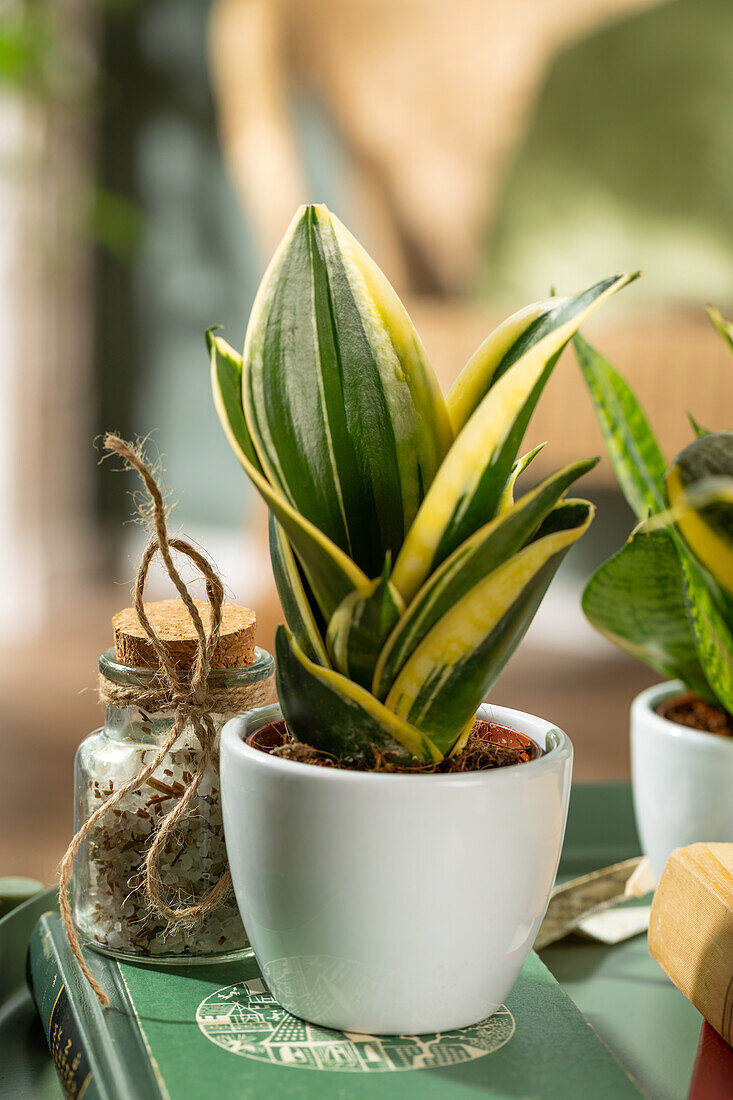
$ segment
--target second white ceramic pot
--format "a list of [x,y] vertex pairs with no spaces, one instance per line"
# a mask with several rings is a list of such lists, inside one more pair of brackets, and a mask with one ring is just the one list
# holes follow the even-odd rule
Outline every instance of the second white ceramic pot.
[[223,730],[221,744],[221,784],[226,844],[236,896],[249,939],[270,990],[288,1012],[333,1029],[374,1034],[413,1034],[467,1027],[490,1015],[509,993],[535,940],[554,883],[565,829],[572,768],[572,745],[565,734],[544,720],[507,708],[483,706],[478,715],[519,730],[537,742],[545,754],[530,762],[489,771],[430,775],[372,773],[322,768],[274,757],[245,743],[245,737],[282,714],[273,705],[230,720]]
[[631,706],[631,753],[634,808],[642,849],[649,858],[655,877],[659,878],[668,857],[675,848],[698,842],[733,841],[733,739],[683,726],[659,715],[656,708],[665,701],[688,691],[680,681],[670,681],[645,690],[636,697]]

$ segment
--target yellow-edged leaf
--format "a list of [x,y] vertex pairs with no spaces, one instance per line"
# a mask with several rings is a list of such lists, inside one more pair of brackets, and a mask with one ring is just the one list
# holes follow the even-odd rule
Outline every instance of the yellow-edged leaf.
[[308,660],[287,629],[280,626],[276,636],[276,645],[278,693],[285,719],[292,734],[297,740],[348,761],[373,758],[373,749],[396,759],[408,757],[427,762],[438,762],[443,756],[428,737],[388,710],[367,691],[339,673],[322,667]]
[[248,436],[243,436],[236,405],[222,381],[241,358],[220,338],[212,336],[210,343],[212,388],[217,411],[226,435],[239,462],[280,523],[299,558],[320,608],[327,620],[346,596],[355,588],[362,587],[368,582],[368,578],[345,553],[304,517],[269,483],[261,470],[253,462],[248,452],[251,443]]
[[502,494],[499,507],[499,514],[509,510],[514,504],[514,491],[517,480],[546,445],[546,442],[543,442],[521,457],[515,462]]
[[448,610],[424,638],[403,666],[385,700],[386,707],[427,734],[442,752],[447,753],[496,679],[527,629],[553,575],[566,551],[584,532],[592,520],[593,506],[584,501],[567,500],[553,509],[536,540],[480,581]]
[[287,538],[273,512],[269,510],[269,543],[273,572],[284,616],[299,646],[309,658],[327,668],[330,664],[325,645],[294,554]]
[[326,640],[333,664],[336,669],[367,689],[371,687],[376,662],[387,638],[405,610],[403,601],[389,581],[390,563],[388,557],[382,576],[371,582],[363,589],[355,590],[340,604],[329,621]]
[[306,206],[299,210],[265,277],[250,318],[245,342],[242,398],[248,429],[269,482],[305,517],[338,546],[371,578],[379,574],[387,552],[396,552],[453,438],[445,403],[418,336],[399,298],[372,260],[340,222],[323,206]]
[[548,315],[564,299],[550,298],[526,306],[505,320],[490,334],[469,359],[447,394],[446,403],[454,435],[458,434],[467,422],[491,386],[498,366],[513,346],[539,318]]
[[431,571],[476,530],[496,514],[517,449],[538,397],[559,353],[585,319],[609,297],[634,278],[634,273],[603,281],[602,287],[582,310],[534,344],[494,383],[456,439],[426,495],[395,564],[392,581],[408,604]]

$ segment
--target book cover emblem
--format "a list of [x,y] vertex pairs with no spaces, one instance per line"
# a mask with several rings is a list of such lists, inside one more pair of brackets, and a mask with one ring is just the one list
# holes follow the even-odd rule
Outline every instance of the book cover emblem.
[[280,1066],[365,1073],[447,1067],[481,1058],[504,1046],[514,1034],[515,1021],[508,1008],[502,1004],[493,1015],[475,1025],[449,1032],[421,1035],[377,1036],[336,1031],[305,1022],[285,1011],[274,999],[263,979],[259,977],[220,988],[202,1000],[197,1009],[196,1019],[201,1032],[214,1043],[233,1054]]

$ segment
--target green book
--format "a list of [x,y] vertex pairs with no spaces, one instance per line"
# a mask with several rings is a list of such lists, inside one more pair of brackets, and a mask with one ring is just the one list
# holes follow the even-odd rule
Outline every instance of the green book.
[[90,950],[85,957],[111,1000],[111,1007],[103,1010],[89,989],[69,949],[58,913],[43,915],[32,934],[29,951],[29,980],[64,1090],[76,1100],[247,1100],[251,1098],[367,1098],[399,1095],[401,1099],[502,1098],[517,1100],[621,1100],[642,1095],[536,955],[532,953],[507,1001],[493,1016],[471,1027],[437,1034],[381,1037],[339,1032],[309,1024],[285,1012],[272,997],[252,956],[232,962],[157,967],[119,962]]

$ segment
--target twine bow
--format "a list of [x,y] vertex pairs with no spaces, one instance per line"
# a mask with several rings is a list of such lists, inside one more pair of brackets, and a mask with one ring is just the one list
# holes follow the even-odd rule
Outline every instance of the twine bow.
[[[231,710],[244,703],[251,707],[265,702],[270,683],[237,690],[208,690],[208,677],[221,626],[224,591],[221,580],[208,560],[186,540],[168,537],[165,507],[159,486],[137,449],[110,432],[104,439],[105,450],[121,455],[127,468],[137,471],[151,499],[154,532],[143,554],[135,584],[134,605],[139,620],[157,656],[160,665],[155,684],[150,690],[119,688],[103,679],[99,693],[106,702],[174,714],[173,727],[151,762],[143,766],[134,778],[116,791],[94,811],[73,838],[61,862],[59,906],[70,948],[100,1003],[106,1007],[110,1001],[85,963],[72,918],[69,891],[74,861],[80,846],[97,823],[128,795],[145,784],[159,768],[187,725],[192,727],[201,749],[197,770],[175,806],[162,820],[145,858],[145,887],[151,906],[172,923],[202,919],[224,900],[232,887],[229,867],[197,904],[174,909],[166,899],[160,873],[160,859],[179,822],[189,811],[209,764],[216,761],[216,729],[210,712]],[[158,638],[146,614],[143,597],[149,565],[158,552],[196,630],[197,646],[192,669],[182,674],[176,667],[166,646]],[[211,624],[207,635],[199,612],[173,561],[171,550],[181,552],[194,562],[205,580],[207,597],[211,608]]]

